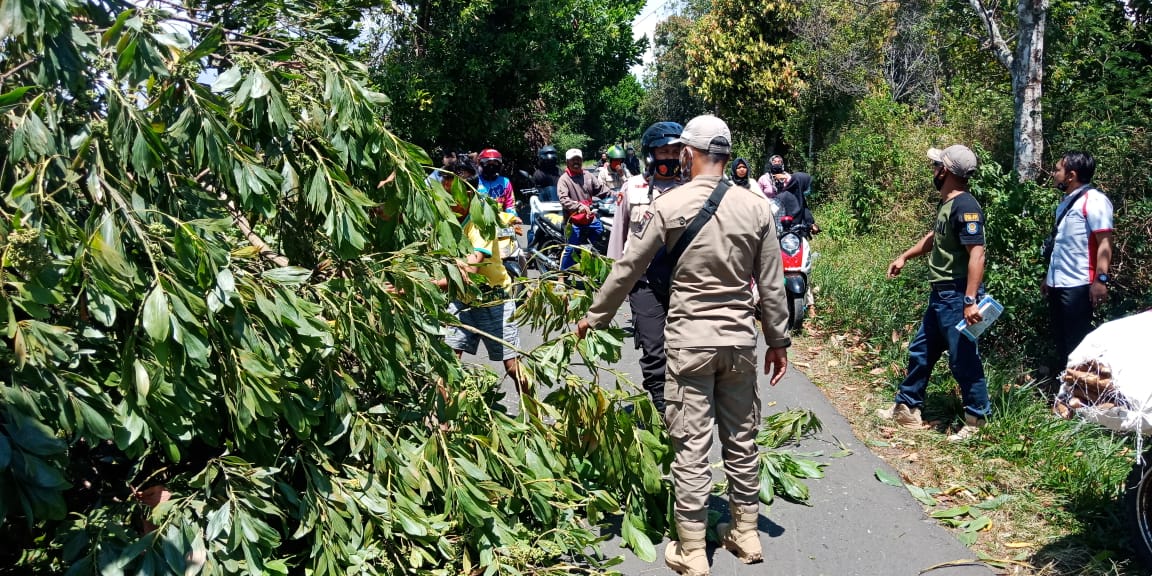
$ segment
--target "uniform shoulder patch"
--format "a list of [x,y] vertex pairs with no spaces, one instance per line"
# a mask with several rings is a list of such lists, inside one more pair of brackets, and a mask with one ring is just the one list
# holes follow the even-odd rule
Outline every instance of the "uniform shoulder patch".
[[980,213],[973,213],[963,213],[963,220],[966,222],[980,222]]
[[647,209],[639,221],[632,224],[632,231],[634,236],[639,239],[643,237],[646,230],[652,220],[654,215],[651,209]]
[[969,222],[966,226],[966,230],[969,235],[976,235],[979,231],[979,223],[975,222]]

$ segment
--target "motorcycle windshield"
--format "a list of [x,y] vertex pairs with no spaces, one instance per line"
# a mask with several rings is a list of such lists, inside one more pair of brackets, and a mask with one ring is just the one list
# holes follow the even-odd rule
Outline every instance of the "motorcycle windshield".
[[559,200],[558,194],[556,186],[547,186],[538,189],[537,197],[540,202],[558,202]]

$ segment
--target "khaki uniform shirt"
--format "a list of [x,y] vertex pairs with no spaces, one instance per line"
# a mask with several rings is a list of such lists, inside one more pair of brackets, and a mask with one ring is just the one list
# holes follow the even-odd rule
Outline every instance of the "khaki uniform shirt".
[[[757,338],[751,282],[755,281],[760,298],[761,316],[768,345],[774,349],[791,345],[787,327],[787,304],[777,232],[770,205],[761,195],[733,185],[727,192],[712,220],[706,223],[682,255],[673,274],[673,285],[665,335],[667,348],[754,346]],[[597,294],[587,316],[588,323],[595,328],[606,327],[627,295],[661,247],[673,247],[716,187],[719,176],[697,178],[655,199],[639,220],[643,224],[634,230],[622,258],[616,261],[603,287]]]

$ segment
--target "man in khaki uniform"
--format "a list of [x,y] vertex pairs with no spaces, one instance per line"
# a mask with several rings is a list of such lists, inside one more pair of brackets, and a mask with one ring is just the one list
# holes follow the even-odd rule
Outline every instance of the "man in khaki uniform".
[[[734,524],[717,526],[723,545],[747,564],[762,560],[757,523],[759,512],[758,450],[755,441],[760,417],[755,354],[757,334],[754,318],[756,299],[750,284],[755,279],[768,347],[764,368],[774,386],[786,372],[789,341],[786,302],[776,229],[770,206],[760,194],[735,185],[726,192],[714,215],[685,250],[672,273],[672,288],[666,331],[667,369],[665,418],[676,454],[672,468],[675,489],[678,541],[671,542],[664,553],[667,565],[678,573],[699,576],[710,574],[705,544],[711,476],[709,460],[714,422],[719,421]],[[587,315],[578,325],[578,335],[583,338],[589,328],[605,328],[624,299],[661,247],[671,250],[720,182],[730,155],[730,132],[723,120],[706,114],[691,120],[675,143],[681,143],[680,166],[690,181],[652,201],[634,229],[626,253],[617,261]]]

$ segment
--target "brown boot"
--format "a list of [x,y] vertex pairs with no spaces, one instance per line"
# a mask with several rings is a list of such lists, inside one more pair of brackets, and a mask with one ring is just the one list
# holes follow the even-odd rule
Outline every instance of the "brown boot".
[[758,527],[759,504],[737,505],[733,503],[729,505],[732,516],[732,523],[721,523],[717,525],[717,533],[723,547],[731,552],[742,562],[746,564],[757,563],[763,561],[762,546],[759,538]]
[[671,541],[665,549],[665,562],[670,569],[684,576],[709,576],[710,570],[705,548],[706,530],[687,530],[681,525],[677,525],[680,541]]

